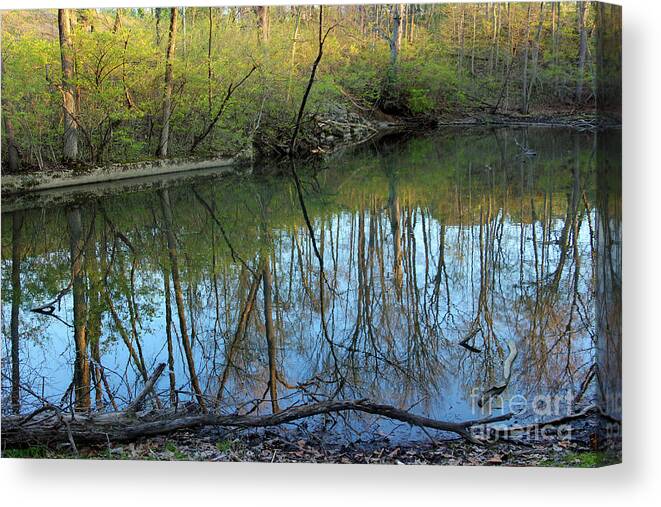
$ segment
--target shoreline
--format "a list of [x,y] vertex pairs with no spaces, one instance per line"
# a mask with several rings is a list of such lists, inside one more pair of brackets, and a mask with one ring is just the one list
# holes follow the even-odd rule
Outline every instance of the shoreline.
[[[239,174],[241,168],[250,168],[255,162],[250,158],[240,154],[233,156],[201,158],[197,159],[181,158],[110,164],[103,166],[62,169],[48,169],[32,171],[21,174],[6,174],[0,180],[0,192],[3,198],[44,194],[52,191],[77,190],[94,192],[96,186],[117,182],[126,182],[160,178],[175,175],[188,174],[197,176],[207,171],[215,175]],[[374,140],[383,136],[400,132],[432,131],[447,128],[464,128],[468,129],[491,128],[521,128],[532,127],[567,128],[579,131],[593,131],[605,129],[621,128],[621,124],[613,122],[600,122],[598,114],[583,114],[569,115],[559,114],[522,116],[502,114],[477,114],[451,119],[438,118],[431,122],[426,121],[393,123],[376,122],[371,125],[379,125],[367,137],[350,142],[341,142],[323,153],[323,157],[329,157]]]
[[1,192],[3,197],[16,196],[27,193],[35,193],[71,187],[81,187],[118,181],[156,177],[180,173],[191,173],[208,169],[224,169],[224,172],[233,172],[233,168],[245,167],[247,163],[244,159],[237,157],[215,157],[196,160],[186,159],[171,159],[124,163],[120,163],[81,169],[69,169],[34,171],[23,174],[15,174],[3,175],[1,181]]
[[622,462],[621,448],[611,442],[603,442],[597,447],[590,444],[588,432],[581,432],[580,438],[570,439],[547,438],[543,439],[499,441],[487,446],[478,446],[461,439],[441,439],[401,442],[384,437],[348,442],[329,442],[321,435],[301,427],[281,430],[267,429],[260,431],[203,429],[188,431],[179,431],[166,435],[138,439],[132,442],[82,446],[77,449],[77,455],[66,443],[55,447],[36,446],[21,448],[6,448],[2,450],[2,458],[30,458],[116,460],[228,462],[329,464],[433,465],[458,466],[506,466],[511,467],[532,466],[597,468]]

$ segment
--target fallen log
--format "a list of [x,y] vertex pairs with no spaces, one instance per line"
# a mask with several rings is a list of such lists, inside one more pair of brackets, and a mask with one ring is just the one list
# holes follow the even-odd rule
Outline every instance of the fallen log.
[[87,413],[65,412],[49,403],[26,416],[17,415],[2,417],[2,448],[23,447],[33,445],[51,445],[67,442],[75,449],[77,444],[99,444],[111,442],[122,442],[169,433],[179,430],[199,428],[207,426],[242,428],[253,428],[275,426],[318,415],[353,411],[367,413],[395,420],[419,427],[454,433],[474,443],[483,444],[487,443],[472,434],[471,429],[478,427],[482,429],[488,424],[507,420],[514,414],[457,422],[437,420],[409,412],[390,405],[379,404],[366,400],[333,400],[290,407],[280,412],[266,415],[237,414],[229,415],[208,413],[192,403],[182,410],[176,408],[139,411],[166,366],[160,363],[139,394],[126,410],[106,413]]
[[127,414],[133,414],[137,412],[143,405],[147,397],[153,389],[158,379],[164,370],[166,365],[165,363],[160,363],[156,368],[154,372],[151,376],[147,381],[143,389],[138,395],[128,406],[126,410]]
[[390,405],[379,404],[365,400],[333,400],[290,407],[278,413],[265,415],[228,415],[201,413],[193,405],[184,413],[178,413],[171,409],[146,411],[133,414],[127,411],[98,414],[62,413],[60,417],[55,418],[43,412],[34,416],[8,416],[2,418],[2,447],[21,447],[33,445],[52,445],[73,440],[78,444],[101,444],[109,442],[122,442],[169,433],[179,430],[210,426],[219,427],[252,428],[275,426],[318,415],[354,411],[371,414],[396,420],[416,426],[454,433],[472,442],[480,444],[486,443],[470,433],[472,428],[510,419],[513,414],[459,422],[442,421],[411,413]]

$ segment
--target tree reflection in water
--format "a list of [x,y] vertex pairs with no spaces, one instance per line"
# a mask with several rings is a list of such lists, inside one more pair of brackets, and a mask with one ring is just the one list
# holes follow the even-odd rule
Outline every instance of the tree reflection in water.
[[[175,404],[192,399],[208,409],[226,412],[276,412],[295,403],[325,399],[336,393],[338,379],[343,379],[342,397],[370,398],[443,419],[474,418],[472,396],[500,379],[510,339],[519,350],[510,384],[492,409],[497,414],[512,396],[555,396],[570,401],[597,367],[604,370],[599,383],[612,393],[619,390],[619,249],[619,201],[594,150],[610,136],[549,129],[446,132],[422,138],[388,140],[338,160],[322,170],[300,168],[303,194],[324,269],[323,275],[291,181],[285,177],[263,176],[190,179],[182,183],[81,199],[71,195],[64,206],[15,206],[3,215],[3,304],[5,357],[2,384],[5,410],[28,411],[38,396],[52,400],[71,399],[78,408],[103,410],[125,406],[141,387],[156,363],[165,362],[170,373],[158,382],[158,404]],[[393,424],[357,414],[343,419],[342,429],[374,427],[389,432]],[[30,312],[66,289],[52,316]],[[534,158],[522,154],[518,145],[521,138],[538,153]],[[599,389],[591,382],[582,398],[597,398]],[[34,393],[17,390],[17,381]]]

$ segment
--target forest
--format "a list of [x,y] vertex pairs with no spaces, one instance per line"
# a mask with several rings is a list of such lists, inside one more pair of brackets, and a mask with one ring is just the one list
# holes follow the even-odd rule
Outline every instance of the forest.
[[14,457],[357,463],[598,466],[621,461],[621,12],[618,6],[587,2],[389,4],[330,6],[191,7],[17,11],[2,14],[2,453]]
[[[616,19],[604,13],[605,5],[588,2],[491,2],[468,4],[387,4],[319,7],[313,6],[211,7],[10,11],[2,13],[2,68],[3,166],[7,172],[149,160],[159,158],[238,155],[251,159],[285,155],[302,101],[308,104],[299,120],[302,140],[320,136],[313,126],[322,119],[343,123],[340,129],[323,138],[332,149],[334,139],[356,129],[362,118],[397,124],[432,125],[438,122],[468,118],[477,123],[486,115],[523,118],[594,115],[598,95],[614,94],[605,87],[598,94],[598,68],[603,68],[609,46],[619,45]],[[305,142],[300,149],[305,155],[321,151],[319,142]]]

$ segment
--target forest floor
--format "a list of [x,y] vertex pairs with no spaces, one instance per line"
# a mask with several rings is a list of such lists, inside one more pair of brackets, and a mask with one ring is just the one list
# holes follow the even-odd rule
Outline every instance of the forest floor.
[[305,430],[267,430],[257,431],[200,430],[194,431],[181,431],[165,436],[143,438],[131,443],[80,448],[76,456],[67,445],[56,448],[35,447],[3,450],[4,458],[96,459],[172,461],[235,462],[295,463],[370,464],[476,466],[536,466],[592,468],[621,463],[621,450],[618,445],[602,445],[597,449],[584,439],[527,441],[521,440],[496,443],[488,446],[479,446],[460,439],[399,443],[382,437],[374,440],[349,443],[327,443]]

